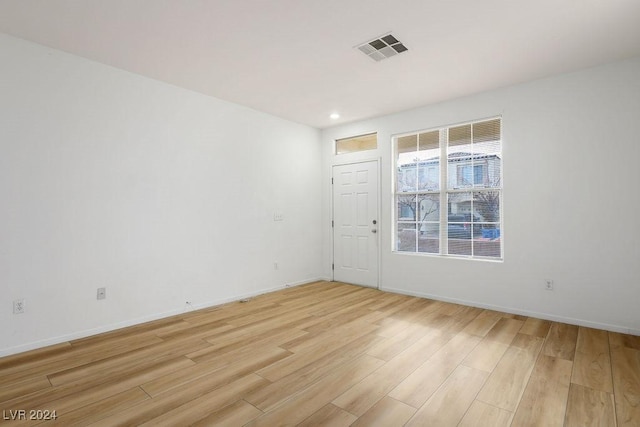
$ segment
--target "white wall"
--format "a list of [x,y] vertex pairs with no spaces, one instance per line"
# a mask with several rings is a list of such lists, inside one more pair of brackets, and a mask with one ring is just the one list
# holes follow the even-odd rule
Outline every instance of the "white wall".
[[[320,185],[321,173],[319,131],[255,111],[0,34],[0,342],[0,356],[184,311],[186,300],[198,308],[316,279],[321,274]],[[12,301],[26,298],[26,314],[12,314]],[[107,288],[107,300],[96,301],[96,288]],[[275,212],[284,213],[284,222],[273,222]]]
[[[640,229],[637,218],[640,211],[640,57],[630,60],[506,88],[362,122],[327,129],[322,132],[323,156],[323,222],[327,225],[330,219],[330,165],[374,156],[381,157],[381,265],[380,288],[577,324],[640,334]],[[391,135],[489,117],[502,114],[504,138],[504,263],[392,253],[392,174]],[[332,155],[333,139],[378,131],[379,150],[358,155]],[[323,273],[329,276],[332,254],[330,227],[324,227]],[[555,280],[555,291],[543,290],[545,277]]]

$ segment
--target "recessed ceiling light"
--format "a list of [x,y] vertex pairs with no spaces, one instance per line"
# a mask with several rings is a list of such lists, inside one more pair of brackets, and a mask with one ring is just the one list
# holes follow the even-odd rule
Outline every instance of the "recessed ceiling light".
[[334,120],[338,119],[339,117],[340,119],[340,115],[337,113],[332,113],[331,115],[330,113],[330,118]]

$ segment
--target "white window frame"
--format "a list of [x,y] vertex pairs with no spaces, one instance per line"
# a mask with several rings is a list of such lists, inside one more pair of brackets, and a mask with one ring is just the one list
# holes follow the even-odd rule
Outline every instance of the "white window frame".
[[[392,198],[392,251],[396,254],[444,257],[500,262],[504,260],[504,224],[503,211],[504,189],[503,173],[504,165],[504,148],[503,143],[502,116],[496,116],[471,121],[412,132],[394,135],[392,139],[393,181],[392,187],[393,191]],[[450,254],[448,246],[448,231],[449,223],[448,200],[450,194],[463,193],[474,193],[486,188],[486,191],[499,191],[499,219],[498,224],[500,235],[500,257],[473,255],[474,244],[472,243],[472,255],[456,254]],[[500,185],[496,187],[487,187],[484,182],[479,184],[475,183],[475,168],[471,164],[473,185],[449,188],[448,129],[460,126],[471,125],[491,120],[500,120],[500,161],[499,179]],[[439,145],[440,183],[438,190],[419,189],[416,184],[416,191],[398,191],[398,138],[416,135],[433,131],[440,131]],[[404,251],[398,250],[398,224],[403,222],[398,216],[398,195],[418,197],[425,194],[438,194],[440,206],[439,231],[439,253],[419,252],[417,244],[415,251]],[[489,182],[489,166],[486,161],[481,164],[483,168],[483,181]],[[421,224],[416,211],[415,225],[417,239]],[[458,167],[454,167],[455,172],[457,176]],[[419,172],[416,172],[416,179],[419,179]],[[473,241],[473,228],[471,237]]]

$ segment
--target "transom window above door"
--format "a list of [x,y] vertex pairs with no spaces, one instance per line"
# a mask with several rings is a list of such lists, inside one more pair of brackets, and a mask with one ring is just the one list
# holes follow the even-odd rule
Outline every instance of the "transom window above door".
[[377,149],[377,132],[363,135],[340,139],[336,140],[335,145],[335,154],[343,154],[356,152]]

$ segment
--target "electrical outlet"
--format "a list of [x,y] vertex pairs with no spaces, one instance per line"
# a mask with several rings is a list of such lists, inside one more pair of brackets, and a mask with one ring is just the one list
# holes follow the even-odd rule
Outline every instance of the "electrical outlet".
[[278,262],[274,262],[274,270],[278,270],[279,268]]
[[23,314],[25,311],[25,300],[23,299],[18,299],[13,301],[13,314]]
[[106,288],[102,287],[97,289],[97,299],[100,300],[106,299]]
[[554,281],[551,279],[545,279],[545,290],[547,290],[552,291],[554,288]]

